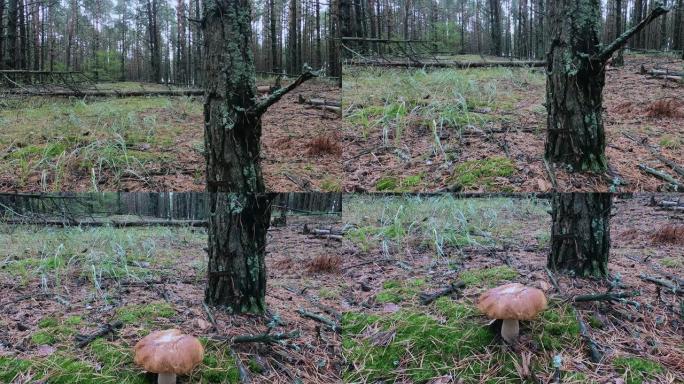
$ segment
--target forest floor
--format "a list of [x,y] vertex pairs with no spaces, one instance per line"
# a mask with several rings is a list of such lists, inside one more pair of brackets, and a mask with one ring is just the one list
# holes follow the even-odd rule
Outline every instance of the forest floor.
[[[455,200],[446,195],[439,198],[350,196],[344,203],[343,221],[352,227],[346,236],[351,240],[344,251],[367,263],[350,270],[355,283],[351,304],[342,320],[344,356],[349,366],[344,375],[345,382],[468,383],[554,382],[554,358],[559,358],[562,383],[674,383],[684,381],[684,298],[639,278],[642,274],[656,276],[661,279],[684,278],[684,239],[680,236],[668,236],[670,243],[653,240],[665,225],[675,225],[683,232],[682,215],[648,206],[649,199],[647,195],[616,201],[611,226],[612,247],[609,268],[616,293],[637,291],[638,295],[623,302],[600,301],[573,303],[572,297],[580,294],[603,293],[611,287],[611,281],[555,275],[561,292],[557,292],[545,269],[550,234],[549,202],[545,200],[488,198]],[[545,290],[550,305],[536,320],[521,322],[521,337],[515,347],[506,346],[495,334],[489,320],[476,309],[477,299],[486,289],[509,282],[518,282]],[[581,316],[591,337],[604,355],[599,365],[590,361],[587,344],[582,338],[575,311]],[[420,295],[445,289],[459,280],[466,286],[425,305]]]
[[[176,97],[158,96],[115,98],[60,98],[40,96],[4,100],[0,105],[0,191],[87,191],[110,190],[135,191],[200,191],[205,189],[205,176],[202,97]],[[263,143],[262,160],[267,188],[272,191],[287,191],[303,189],[336,191],[341,189],[340,148],[311,148],[315,138],[321,136],[335,138],[340,119],[336,114],[297,103],[298,97],[340,100],[339,88],[325,80],[312,80],[293,91],[269,109],[263,119]],[[167,88],[158,85],[131,83],[97,84],[99,90],[162,90]],[[298,188],[291,180],[295,180],[304,187]],[[261,85],[271,84],[262,79]]]
[[[282,383],[385,382],[412,383],[471,383],[550,382],[555,370],[551,361],[559,355],[563,383],[673,383],[683,381],[684,321],[681,298],[638,277],[643,273],[672,281],[684,273],[684,253],[681,236],[665,237],[673,244],[653,239],[666,224],[676,224],[681,232],[683,215],[648,205],[648,196],[617,200],[614,206],[610,268],[618,292],[640,292],[631,301],[572,303],[573,295],[604,292],[611,286],[610,281],[556,276],[561,292],[556,292],[544,268],[550,235],[549,201],[535,198],[482,198],[371,196],[346,196],[342,218],[288,216],[288,226],[270,228],[267,249],[269,316],[233,316],[212,309],[218,328],[214,329],[202,305],[206,268],[206,230],[186,227],[108,228],[70,228],[0,225],[0,243],[8,245],[0,263],[0,382],[26,383],[49,378],[51,383],[143,383],[150,379],[132,364],[131,348],[140,337],[155,329],[175,327],[200,337],[208,352],[203,362],[185,382],[239,382],[238,359],[255,382]],[[549,300],[549,308],[535,320],[521,323],[521,340],[516,347],[505,347],[475,307],[477,297],[489,287],[512,281],[543,288]],[[242,344],[229,349],[224,337],[262,334],[270,324],[277,324],[272,333],[299,331],[301,336],[274,344]],[[76,333],[92,333],[104,324],[118,320],[125,324],[116,337],[99,338],[83,348],[73,346]],[[590,363],[586,344],[581,338],[574,310],[578,312],[604,356],[600,364]],[[341,244],[303,234],[304,223],[310,227],[346,229],[345,241]],[[466,287],[423,306],[420,294],[437,292],[460,280]],[[300,316],[299,309],[319,314],[339,324],[341,331],[336,333],[323,323]]]
[[[149,383],[153,379],[133,364],[132,348],[139,339],[153,330],[175,328],[199,337],[207,350],[204,360],[191,376],[180,378],[180,382],[205,383],[236,383],[240,381],[239,365],[257,382],[282,383],[327,383],[338,382],[342,367],[339,334],[320,322],[301,316],[296,310],[304,309],[338,322],[341,310],[332,295],[345,285],[343,275],[322,272],[316,267],[308,268],[316,259],[341,258],[340,242],[311,237],[302,233],[303,226],[339,229],[340,216],[289,216],[287,226],[270,228],[267,249],[268,287],[267,298],[268,316],[236,316],[212,309],[216,330],[202,305],[207,261],[206,252],[206,233],[203,228],[175,227],[118,228],[104,227],[76,227],[66,228],[0,224],[0,243],[6,247],[0,262],[0,284],[3,294],[0,300],[0,382],[21,384],[47,381],[51,383]],[[271,334],[299,332],[300,336],[272,344],[253,343],[237,344],[232,347],[223,339],[239,335],[257,335],[267,331],[270,322],[273,327]],[[75,335],[93,333],[106,323],[124,322],[116,336],[101,337],[82,348],[75,347]]]
[[[542,191],[555,189],[543,160],[546,121],[545,98],[545,76],[542,68],[438,69],[434,70],[345,67],[343,87],[344,101],[344,149],[345,191]],[[559,191],[665,191],[670,185],[638,169],[639,163],[671,174],[683,184],[684,180],[653,155],[653,151],[674,162],[684,157],[684,86],[676,82],[653,78],[638,73],[643,64],[648,70],[657,67],[680,71],[684,68],[682,60],[666,56],[627,55],[624,68],[608,68],[604,97],[604,121],[608,144],[606,150],[611,172],[604,174],[578,173],[550,165]]]

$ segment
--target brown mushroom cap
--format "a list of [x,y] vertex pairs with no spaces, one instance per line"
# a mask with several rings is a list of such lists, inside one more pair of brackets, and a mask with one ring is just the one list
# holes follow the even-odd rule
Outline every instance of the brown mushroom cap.
[[531,320],[546,308],[547,302],[543,292],[539,289],[528,287],[518,283],[511,283],[491,289],[484,293],[480,298],[478,305],[478,309],[490,318],[495,319]]
[[149,372],[160,373],[188,374],[192,371],[194,367],[202,361],[204,350],[199,340],[192,336],[183,334],[179,329],[171,329],[167,330],[154,332],[146,336],[135,345],[135,363]]

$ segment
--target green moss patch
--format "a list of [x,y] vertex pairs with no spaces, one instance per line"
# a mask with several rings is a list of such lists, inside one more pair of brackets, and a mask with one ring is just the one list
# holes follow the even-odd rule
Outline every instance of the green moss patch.
[[344,374],[344,380],[352,382],[394,381],[404,377],[413,382],[423,382],[451,371],[455,360],[466,357],[483,350],[495,337],[487,328],[470,321],[465,321],[457,316],[447,318],[447,322],[442,322],[428,315],[407,310],[402,310],[390,316],[382,317],[359,314],[345,314],[342,320],[344,353],[347,359],[354,362],[357,369]]
[[518,272],[512,268],[507,266],[498,266],[498,267],[478,269],[463,271],[460,275],[461,280],[468,285],[479,285],[494,286],[503,281],[512,279],[518,276]]
[[405,281],[389,280],[383,283],[383,290],[378,293],[375,298],[376,302],[381,303],[393,303],[397,304],[403,301],[411,299],[419,294],[419,287],[423,286],[425,282],[421,279],[414,279]]
[[664,368],[659,363],[649,360],[637,357],[618,357],[613,360],[613,365],[623,376],[627,384],[640,384],[652,380],[656,374],[664,372]]
[[176,313],[175,309],[168,303],[158,302],[160,303],[154,303],[138,305],[131,305],[123,307],[117,309],[115,318],[127,324],[135,324],[143,322],[151,322],[157,318],[161,317],[164,318],[169,318],[175,315]]
[[457,165],[452,176],[449,181],[452,184],[456,184],[464,188],[477,188],[481,187],[488,189],[492,187],[496,177],[510,177],[516,170],[514,163],[509,159],[502,157],[492,157],[487,159],[477,160],[472,160],[466,161]]

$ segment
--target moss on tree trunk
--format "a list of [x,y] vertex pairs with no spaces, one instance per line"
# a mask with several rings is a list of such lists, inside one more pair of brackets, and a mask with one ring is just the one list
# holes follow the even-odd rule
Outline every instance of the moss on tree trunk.
[[547,63],[546,109],[548,113],[545,156],[548,161],[570,165],[574,171],[587,171],[602,172],[606,170],[608,165],[605,155],[605,133],[602,120],[602,93],[605,82],[605,65],[613,53],[622,47],[635,34],[656,18],[670,11],[659,5],[654,8],[647,17],[624,33],[610,44],[604,47],[599,44],[599,34],[601,23],[601,0],[555,0],[551,9],[552,40]]
[[605,155],[605,134],[602,119],[602,92],[605,82],[604,64],[591,61],[592,56],[599,52],[600,0],[557,0],[552,10],[552,29],[553,39],[549,53],[546,95],[548,114],[545,156],[549,161],[567,164],[580,171],[603,171],[608,167]]
[[204,5],[204,20],[203,24],[205,69],[205,97],[204,112],[205,134],[205,153],[207,165],[207,186],[209,191],[226,191],[242,193],[262,192],[264,188],[259,162],[261,131],[261,114],[247,113],[256,104],[256,87],[254,62],[251,50],[251,14],[252,8],[250,0],[205,0]]
[[552,196],[552,217],[551,252],[548,258],[548,267],[553,270],[564,272],[572,272],[580,276],[606,276],[610,244],[610,225],[611,195],[599,193],[559,193]]
[[263,313],[265,309],[266,276],[265,257],[266,234],[269,227],[272,195],[268,194],[256,195],[247,195],[228,193],[211,193],[210,204],[208,252],[208,281],[205,292],[205,302],[210,305],[226,308],[233,313]]

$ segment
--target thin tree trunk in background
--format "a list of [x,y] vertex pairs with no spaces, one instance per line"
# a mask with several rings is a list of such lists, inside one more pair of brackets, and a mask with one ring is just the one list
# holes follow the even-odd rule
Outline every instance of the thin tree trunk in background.
[[6,68],[14,69],[18,69],[18,45],[17,30],[18,0],[9,0],[7,16],[7,45]]
[[40,5],[38,2],[34,2],[31,7],[32,10],[31,13],[33,40],[33,58],[32,68],[35,70],[39,70],[40,68],[41,48],[40,43]]
[[501,56],[501,42],[502,34],[501,25],[500,8],[500,4],[499,0],[489,0],[490,12],[490,26],[491,32],[492,50],[492,54],[496,56]]
[[66,70],[68,71],[72,69],[72,59],[73,43],[75,30],[75,26],[76,20],[78,16],[78,0],[71,0],[71,13],[68,24],[67,31],[67,35],[66,62]]
[[316,29],[316,68],[321,68],[323,64],[322,53],[321,37],[320,14],[320,0],[316,0],[315,7]]
[[271,62],[271,71],[276,72],[280,72],[278,56],[277,42],[276,25],[275,0],[269,0],[270,29]]
[[294,74],[298,72],[297,63],[297,0],[290,0],[289,7],[288,49],[287,55],[288,61],[288,74]]
[[205,292],[205,302],[210,305],[228,309],[232,313],[249,313],[260,314],[265,311],[266,277],[265,257],[266,237],[270,222],[272,195],[241,195],[229,193],[210,193],[210,210],[208,230],[208,280]]
[[682,20],[682,15],[684,12],[684,0],[677,0],[677,6],[676,11],[674,17],[674,22],[673,39],[673,43],[674,49],[678,49],[683,51],[682,56],[684,59],[684,39],[682,35],[682,30],[684,27],[682,24],[684,20]]
[[19,36],[19,48],[17,51],[19,60],[17,68],[24,69],[28,69],[27,57],[28,55],[28,38],[26,22],[26,18],[25,5],[24,0],[19,0],[18,7]]
[[544,57],[546,52],[545,45],[545,14],[546,10],[544,4],[545,0],[537,0],[537,32],[536,36],[537,42],[536,59],[540,59]]
[[[615,0],[615,40],[622,34],[622,0]],[[621,47],[617,52],[612,62],[613,66],[620,67],[624,65],[624,60],[623,51],[624,51]]]
[[587,276],[601,277],[608,276],[608,261],[610,245],[610,232],[611,194],[591,193],[557,193],[552,196],[552,214],[551,251],[548,258],[548,266],[551,270],[568,273],[573,273],[578,276],[589,277]]

